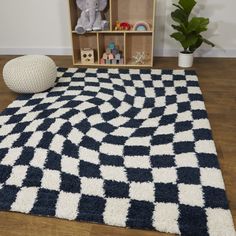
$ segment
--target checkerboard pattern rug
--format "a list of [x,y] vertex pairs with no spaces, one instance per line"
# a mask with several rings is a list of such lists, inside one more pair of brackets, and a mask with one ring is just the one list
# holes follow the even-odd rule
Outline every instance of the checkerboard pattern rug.
[[231,214],[228,207],[222,175],[218,164],[215,147],[197,77],[194,72],[179,70],[128,70],[106,69],[67,69],[59,68],[57,85],[47,92],[21,96],[0,114],[0,210],[26,213],[45,216],[53,216],[64,219],[94,222],[117,226],[149,229],[185,235],[208,235],[231,236],[235,233]]

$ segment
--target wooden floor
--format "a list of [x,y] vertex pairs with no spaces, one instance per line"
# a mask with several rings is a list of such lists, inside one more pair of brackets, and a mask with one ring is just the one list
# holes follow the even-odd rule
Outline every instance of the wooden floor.
[[[235,225],[236,225],[236,141],[236,59],[196,59],[194,68],[198,73],[200,84],[204,97],[217,148],[218,155],[226,186],[226,190]],[[153,236],[168,235],[156,232],[126,229],[93,224],[75,222],[71,222],[63,220],[25,215],[21,214],[0,212],[0,236],[6,236],[20,235],[29,236],[69,236],[73,235],[84,236],[148,236]],[[9,91],[3,83],[2,73],[2,69],[5,63],[13,57],[5,56],[0,58],[0,112],[16,98],[16,94]],[[155,68],[176,68],[176,58],[158,58],[155,62]],[[67,67],[72,67],[71,57],[52,57],[56,62],[58,66]]]

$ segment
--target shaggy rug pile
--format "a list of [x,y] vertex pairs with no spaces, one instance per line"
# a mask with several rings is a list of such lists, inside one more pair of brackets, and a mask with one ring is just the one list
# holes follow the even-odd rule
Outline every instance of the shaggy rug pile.
[[211,131],[197,77],[194,72],[179,70],[129,70],[107,69],[67,69],[59,68],[57,85],[47,92],[29,95],[22,95],[0,114],[0,210],[12,211],[45,216],[53,216],[64,219],[102,223],[110,225],[135,228],[149,229],[185,235],[224,235],[231,236],[235,233],[231,214],[229,210],[222,175],[218,164],[216,150],[212,138]]

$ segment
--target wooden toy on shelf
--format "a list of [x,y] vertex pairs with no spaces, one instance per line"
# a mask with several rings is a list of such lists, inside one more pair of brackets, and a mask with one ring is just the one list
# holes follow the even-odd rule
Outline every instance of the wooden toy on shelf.
[[111,52],[108,56],[109,60],[113,60],[114,58],[114,56]]
[[84,64],[88,65],[93,64],[95,63],[94,50],[90,48],[84,48],[82,49],[81,50],[81,63]]
[[117,21],[115,26],[115,30],[118,31],[124,31],[122,30],[127,31],[128,31],[132,29],[132,25],[127,22],[121,22],[121,23],[118,21]]
[[112,42],[110,43],[109,44],[107,48],[106,49],[104,54],[103,52],[103,56],[100,60],[100,63],[103,64],[124,64],[124,61],[118,48],[115,44],[116,43]]
[[135,64],[137,65],[141,64],[142,66],[145,62],[146,58],[145,52],[136,52],[136,55],[134,56],[133,57]]
[[139,21],[138,23],[137,21],[133,27],[133,30],[136,31],[150,31],[151,29],[150,25],[146,22],[144,21]]
[[119,53],[115,55],[115,59],[117,60],[121,60],[121,55]]
[[106,48],[106,54],[108,54],[112,53],[112,50],[110,48]]
[[116,47],[115,48],[115,43],[111,42],[112,43],[109,43],[108,47],[110,50],[114,50]]
[[115,55],[119,53],[119,50],[116,48],[115,47],[112,51],[112,54]]

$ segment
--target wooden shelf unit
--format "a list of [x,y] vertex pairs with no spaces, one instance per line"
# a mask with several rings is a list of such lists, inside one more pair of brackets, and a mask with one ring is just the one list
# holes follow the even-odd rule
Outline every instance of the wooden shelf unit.
[[[76,0],[68,0],[69,4],[70,17],[71,21],[72,49],[73,47],[73,63],[75,66],[98,67],[153,67],[154,34],[155,28],[155,18],[156,0],[108,0],[109,3],[103,14],[106,16],[106,20],[108,20],[110,25],[110,30],[106,31],[95,31],[89,32],[83,35],[78,35],[74,30],[81,12],[76,5]],[[124,64],[101,64],[100,60],[106,48],[110,42],[114,42],[122,53],[124,60]],[[151,27],[151,31],[115,31],[114,29],[116,21],[123,22],[129,22],[130,24],[134,24],[139,21],[146,21]],[[91,65],[86,65],[81,63],[80,48],[92,48],[95,53],[95,63]],[[140,65],[135,64],[133,57],[137,52],[142,52],[144,51],[146,55],[146,59],[144,64]]]

